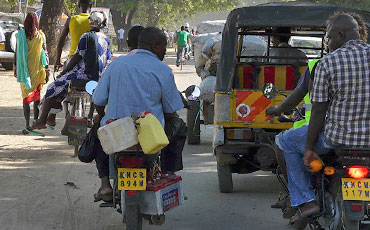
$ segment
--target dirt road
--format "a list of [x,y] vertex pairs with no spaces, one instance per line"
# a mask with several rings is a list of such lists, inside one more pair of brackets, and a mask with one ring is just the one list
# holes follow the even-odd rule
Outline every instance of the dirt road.
[[[59,134],[64,121],[62,112],[57,116],[57,126],[55,131],[45,130],[46,137],[20,134],[24,124],[21,95],[19,86],[11,71],[0,70],[0,201],[0,230],[124,230],[120,215],[112,208],[99,208],[97,203],[93,203],[93,195],[100,186],[95,163],[87,164],[79,162],[77,158],[72,158],[73,148],[67,145],[67,138]],[[233,175],[235,192],[231,194],[220,194],[217,187],[216,161],[212,153],[212,126],[206,127],[202,125],[201,132],[202,143],[197,146],[185,146],[183,155],[184,161],[184,170],[179,174],[183,177],[184,185],[184,191],[189,198],[182,207],[166,213],[166,223],[162,226],[149,226],[146,221],[143,228],[147,230],[224,230],[255,229],[259,230],[286,229],[286,221],[282,219],[280,211],[269,209],[270,204],[277,200],[277,195],[281,188],[273,174],[261,172],[245,175]],[[188,85],[200,83],[200,78],[196,76],[194,66],[188,63],[181,72],[174,64],[175,60],[174,52],[170,50],[165,61],[173,68],[176,82],[179,90],[184,90]],[[186,112],[180,111],[183,118]]]
[[[120,215],[111,208],[98,208],[98,204],[93,202],[93,195],[99,186],[99,181],[95,163],[87,164],[79,162],[77,158],[72,158],[73,148],[67,144],[67,138],[58,134],[64,122],[63,113],[58,114],[56,129],[43,131],[47,136],[41,137],[30,135],[24,135],[20,132],[24,127],[24,121],[21,96],[19,84],[13,76],[13,72],[0,69],[0,177],[0,229],[70,229],[74,230],[81,229],[122,229]],[[199,85],[198,77],[194,75],[194,67],[187,66],[177,78],[179,89],[183,89],[192,82]],[[169,52],[169,57],[165,60],[174,65],[174,53]],[[46,87],[44,87],[42,94],[44,94]]]

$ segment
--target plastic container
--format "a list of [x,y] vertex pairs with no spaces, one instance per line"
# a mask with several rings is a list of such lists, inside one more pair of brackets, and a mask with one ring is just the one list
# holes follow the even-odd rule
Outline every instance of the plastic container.
[[133,119],[130,117],[126,117],[114,121],[98,129],[97,133],[103,149],[106,154],[111,154],[122,151],[134,145],[138,144],[138,134]]
[[161,124],[157,118],[149,112],[145,112],[145,116],[144,118],[140,118],[136,121],[139,125],[138,130],[138,140],[144,153],[147,154],[155,154],[168,145],[169,143],[168,139]]

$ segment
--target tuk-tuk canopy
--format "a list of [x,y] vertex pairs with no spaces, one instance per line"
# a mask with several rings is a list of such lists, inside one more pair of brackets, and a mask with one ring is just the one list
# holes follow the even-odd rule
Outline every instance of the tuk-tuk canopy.
[[275,3],[268,3],[255,6],[234,9],[228,16],[226,24],[223,31],[220,63],[218,67],[215,91],[221,93],[231,93],[232,89],[233,78],[235,71],[237,61],[236,57],[238,40],[238,28],[249,27],[305,27],[326,28],[326,22],[330,16],[339,11],[346,12],[352,12],[357,13],[363,17],[366,23],[368,30],[370,29],[370,12],[366,11],[324,4],[320,4],[305,2],[277,2]]

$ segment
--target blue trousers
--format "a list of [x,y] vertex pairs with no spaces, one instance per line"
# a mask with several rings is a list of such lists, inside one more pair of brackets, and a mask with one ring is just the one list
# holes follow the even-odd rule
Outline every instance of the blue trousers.
[[180,60],[183,49],[185,49],[185,58],[187,54],[187,46],[178,46],[177,49],[177,54],[176,65],[179,65],[180,64]]
[[[288,179],[288,187],[289,189],[291,202],[293,207],[315,200],[315,192],[311,185],[311,179],[310,172],[308,172],[303,162],[303,156],[305,152],[307,132],[308,130],[308,124],[298,129],[290,129],[281,133],[277,135],[275,140],[280,149],[284,151],[286,163]],[[322,131],[319,136],[317,141],[314,147],[315,151],[320,155],[327,154],[329,150],[334,148],[338,146],[338,145],[332,143],[327,139]]]

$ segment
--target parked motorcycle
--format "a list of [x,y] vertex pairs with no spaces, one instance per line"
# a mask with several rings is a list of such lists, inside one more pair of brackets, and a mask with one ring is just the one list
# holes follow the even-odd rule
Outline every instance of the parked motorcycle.
[[[349,230],[369,229],[360,222],[365,220],[368,221],[370,216],[370,162],[370,149],[350,148],[345,148],[341,147],[330,151],[329,153],[322,156],[322,160],[325,166],[323,169],[316,173],[312,173],[312,186],[315,190],[318,203],[320,204],[321,212],[317,215],[309,219],[307,223],[312,230]],[[277,94],[281,94],[271,83],[267,83],[263,89],[264,94],[266,98],[271,99]],[[286,185],[283,180],[279,179],[288,194],[289,192]],[[291,122],[294,120],[287,120],[284,122]]]

